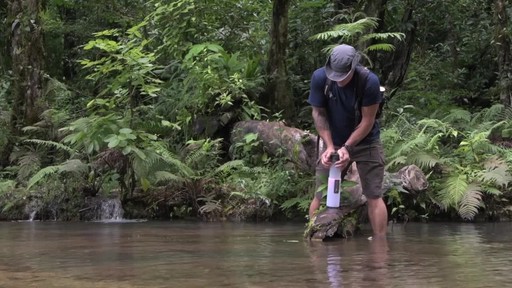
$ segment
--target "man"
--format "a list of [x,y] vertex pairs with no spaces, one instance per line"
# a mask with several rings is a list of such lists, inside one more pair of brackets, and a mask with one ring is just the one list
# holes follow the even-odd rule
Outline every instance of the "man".
[[[380,127],[375,118],[382,98],[380,91],[380,83],[378,77],[371,71],[367,74],[365,88],[360,102],[356,101],[357,78],[362,70],[367,69],[359,65],[360,56],[353,46],[346,45],[339,45],[333,49],[324,67],[318,69],[312,74],[310,94],[308,100],[313,109],[312,115],[318,135],[322,138],[326,148],[320,156],[315,175],[317,188],[328,175],[328,170],[331,164],[329,155],[337,151],[341,159],[334,164],[344,170],[351,162],[355,161],[360,177],[362,190],[367,199],[369,219],[373,230],[374,237],[385,236],[387,228],[387,209],[382,197],[382,183],[384,172],[384,160],[383,149],[380,139]],[[309,213],[310,219],[319,207],[323,192],[316,192],[310,206]],[[332,81],[327,90],[325,85]]]

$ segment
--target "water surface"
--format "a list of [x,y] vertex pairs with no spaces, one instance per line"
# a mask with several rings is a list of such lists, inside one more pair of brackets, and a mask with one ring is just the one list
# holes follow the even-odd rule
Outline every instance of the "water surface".
[[395,225],[390,228],[389,239],[369,241],[365,235],[332,242],[307,242],[302,239],[304,224],[243,224],[221,223],[170,222],[114,223],[2,222],[0,226],[0,287],[39,287],[43,288],[60,287],[128,287],[295,287],[509,287],[512,282],[511,264],[512,260],[512,223],[484,224],[419,224]]

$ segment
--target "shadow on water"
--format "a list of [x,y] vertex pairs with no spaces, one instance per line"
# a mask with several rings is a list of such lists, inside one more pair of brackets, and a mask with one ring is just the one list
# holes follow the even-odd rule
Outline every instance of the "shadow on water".
[[70,223],[50,222],[0,222],[0,287],[110,287],[184,287],[430,287],[507,287],[512,280],[512,273],[508,273],[511,254],[512,223],[485,224],[411,224],[394,226],[387,239],[369,240],[364,236],[328,242],[307,242],[302,240],[303,224],[266,223],[262,224],[233,223],[163,222],[146,222],[111,221]]

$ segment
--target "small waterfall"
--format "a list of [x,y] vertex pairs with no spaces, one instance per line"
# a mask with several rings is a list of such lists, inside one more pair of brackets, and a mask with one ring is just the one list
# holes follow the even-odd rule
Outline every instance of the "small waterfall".
[[33,221],[35,218],[35,214],[36,216],[37,211],[32,211],[31,213],[30,211],[29,217],[29,221]]
[[123,216],[124,212],[120,199],[116,198],[112,198],[114,199],[105,199],[101,201],[101,205],[98,217],[100,221],[114,221],[123,220]]
[[28,215],[28,220],[26,221],[34,221],[36,218],[37,213],[41,210],[43,205],[41,201],[38,199],[34,199],[32,200],[26,204],[24,209],[25,215]]

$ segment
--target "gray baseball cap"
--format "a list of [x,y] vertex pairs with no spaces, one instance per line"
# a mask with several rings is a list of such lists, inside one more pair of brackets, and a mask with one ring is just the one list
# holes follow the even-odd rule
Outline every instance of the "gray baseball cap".
[[332,51],[325,65],[325,69],[327,77],[333,81],[343,81],[355,68],[359,64],[360,56],[357,52],[354,47],[349,45],[343,44],[335,47]]

